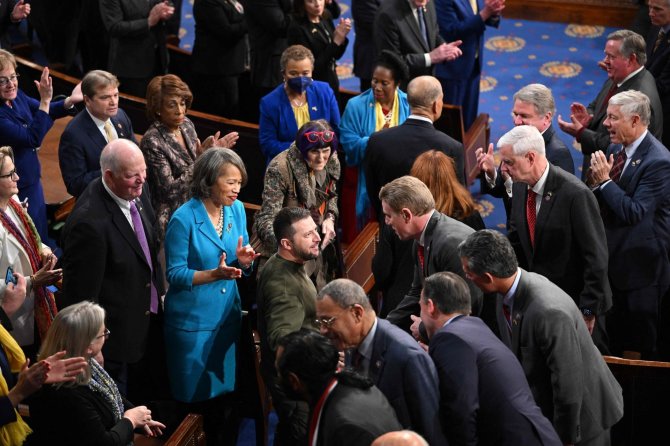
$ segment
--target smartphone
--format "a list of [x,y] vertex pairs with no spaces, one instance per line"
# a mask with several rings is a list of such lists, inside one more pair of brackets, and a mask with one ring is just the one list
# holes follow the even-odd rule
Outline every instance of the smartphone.
[[14,275],[12,266],[8,266],[6,273],[5,282],[7,284],[12,283],[16,285],[18,280],[16,276]]

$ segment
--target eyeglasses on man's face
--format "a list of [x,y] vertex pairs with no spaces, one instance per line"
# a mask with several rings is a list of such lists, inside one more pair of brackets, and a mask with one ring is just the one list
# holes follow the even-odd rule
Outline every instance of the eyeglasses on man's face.
[[0,87],[4,87],[8,85],[11,82],[16,82],[20,76],[18,73],[15,73],[8,77],[0,77]]

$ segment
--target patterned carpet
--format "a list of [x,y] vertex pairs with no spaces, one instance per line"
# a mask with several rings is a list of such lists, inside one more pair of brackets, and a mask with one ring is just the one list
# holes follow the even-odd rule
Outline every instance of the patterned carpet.
[[[524,85],[536,82],[543,83],[552,89],[556,102],[557,114],[568,120],[570,102],[577,101],[587,104],[595,97],[607,75],[595,63],[602,58],[606,36],[615,29],[602,27],[508,19],[503,18],[499,29],[487,28],[479,111],[490,114],[491,140],[494,144],[512,125],[511,111],[513,94]],[[478,181],[471,186],[471,191],[478,202],[487,227],[505,231],[505,215],[501,200],[485,195],[480,195]],[[353,29],[349,36],[350,42],[346,52],[338,62],[338,70],[343,88],[359,91],[359,80],[353,74],[353,42],[355,35]],[[192,0],[185,2],[182,13],[181,46],[185,49],[191,49],[193,42]],[[559,130],[555,119],[554,124],[560,136],[571,149],[575,165],[579,170],[582,160],[579,145],[568,135]],[[351,18],[348,0],[340,0],[343,17]]]

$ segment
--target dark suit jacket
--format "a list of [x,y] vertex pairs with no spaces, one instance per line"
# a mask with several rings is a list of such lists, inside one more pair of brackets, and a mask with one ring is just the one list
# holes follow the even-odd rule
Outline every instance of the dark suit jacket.
[[287,48],[287,31],[291,21],[290,13],[292,8],[292,0],[243,0],[245,15],[248,27],[251,55],[251,79],[252,85],[267,89],[274,88],[283,81],[279,63],[282,52]]
[[398,419],[403,427],[418,432],[432,445],[436,446],[446,444],[439,422],[438,409],[439,405],[438,380],[435,367],[429,356],[410,335],[387,321],[378,318],[369,368],[368,376],[386,397],[395,410]]
[[[90,182],[101,175],[99,162],[101,153],[107,142],[88,112],[84,109],[68,123],[60,139],[58,157],[63,179],[68,192],[75,197],[80,196]],[[118,114],[110,120],[120,138],[125,138],[137,143],[130,119],[122,109],[118,109]]]
[[645,65],[646,69],[654,76],[663,111],[663,137],[662,141],[666,148],[670,145],[670,112],[670,82],[670,36],[666,35],[659,45],[656,51],[652,53],[660,28],[656,26],[652,26],[646,38],[646,43],[647,61]]
[[458,245],[475,231],[466,225],[435,210],[427,225],[424,234],[424,269],[421,269],[417,255],[418,241],[414,242],[413,251],[414,263],[414,277],[412,285],[409,291],[398,307],[388,315],[387,320],[408,331],[412,322],[409,315],[419,315],[420,311],[419,300],[425,278],[437,272],[449,271],[457,274],[467,281],[472,301],[472,315],[479,315],[482,307],[482,291],[465,277],[457,250]]
[[[587,108],[589,112],[593,116],[589,124],[579,136],[578,141],[581,145],[582,153],[584,154],[582,179],[590,166],[590,155],[598,150],[605,151],[610,143],[609,132],[603,125],[607,109],[605,101],[607,94],[613,83],[609,78],[605,83],[595,99]],[[647,95],[650,99],[652,115],[649,129],[659,140],[662,136],[663,130],[663,110],[653,75],[646,68],[641,71],[621,85],[615,92],[631,90],[637,90]]]
[[493,333],[480,318],[465,316],[458,316],[435,333],[430,341],[430,355],[435,363],[440,381],[440,416],[450,444],[457,445],[563,445],[552,425],[542,413],[534,400],[523,371],[516,357]]
[[519,263],[523,268],[545,276],[573,298],[578,307],[588,309],[597,314],[604,314],[612,305],[612,297],[607,274],[608,256],[605,233],[597,201],[590,189],[575,177],[550,164],[542,198],[537,196],[541,203],[535,226],[535,247],[531,245],[526,215],[526,204],[528,187],[526,183],[518,182],[513,185],[512,209],[508,234],[510,240],[515,249]]
[[[30,422],[35,432],[27,438],[26,446],[33,445],[37,446],[45,444],[63,446],[124,446],[133,440],[133,429],[131,421],[126,418],[116,421],[111,407],[101,393],[92,390],[87,386],[65,387],[57,388],[51,385],[46,385],[28,400],[30,407]],[[124,398],[124,409],[128,410],[134,406]]]
[[376,52],[374,40],[374,22],[381,0],[351,0],[351,11],[353,22],[355,35],[353,52],[354,66],[354,74],[360,78],[371,79],[376,58]]
[[[349,41],[347,37],[342,45],[335,44],[332,40],[335,30],[333,23],[330,19],[322,19],[320,25],[311,22],[305,17],[294,20],[288,30],[287,42],[289,46],[298,44],[306,47],[312,51],[315,59],[313,74],[313,78],[328,83],[336,95],[339,91],[339,80],[336,71],[336,60],[342,57],[347,47]],[[323,32],[324,28],[328,34],[328,36]]]
[[146,186],[138,204],[151,254],[153,265],[153,275],[132,227],[117,204],[105,189],[100,178],[93,181],[79,198],[63,229],[62,244],[63,252],[62,263],[64,279],[60,308],[85,300],[93,300],[106,309],[106,325],[113,334],[105,343],[103,350],[105,358],[120,362],[132,363],[138,361],[145,352],[150,312],[150,284],[153,280],[159,296],[164,294],[162,272],[156,259],[157,247],[153,226],[155,218]]
[[[670,282],[670,263],[667,255],[670,234],[670,153],[654,136],[648,133],[636,150],[632,159],[623,172],[618,184],[611,182],[595,192],[600,203],[606,210],[603,217],[609,251],[609,274],[612,287],[622,291],[639,289],[658,284],[661,294]],[[622,149],[620,145],[612,145],[607,151],[608,157]]]
[[421,34],[418,23],[407,0],[385,0],[381,4],[376,15],[374,25],[374,40],[378,56],[385,49],[389,50],[404,58],[410,70],[410,80],[421,75],[434,75],[434,66],[427,67],[424,55],[445,42],[439,34],[434,2],[429,2],[425,7],[424,15],[428,37],[428,45],[424,40]]
[[373,386],[367,389],[358,388],[339,382],[329,396],[324,405],[318,433],[317,446],[368,446],[378,437],[389,432],[403,429],[396,417],[393,409],[384,395],[377,387]]
[[545,416],[551,421],[563,443],[574,443],[594,438],[613,425],[623,416],[623,400],[621,388],[595,346],[583,321],[583,316],[569,296],[543,276],[520,269],[521,277],[514,297],[511,335],[503,314],[502,295],[498,296],[496,312],[502,340],[518,358],[524,371],[535,400]]
[[231,2],[224,0],[197,0],[193,5],[193,13],[196,24],[195,29],[195,38],[191,60],[191,68],[194,73],[209,75],[238,75],[244,73],[248,49],[247,37],[247,25],[244,14],[239,12]]
[[[547,159],[551,164],[564,170],[574,175],[574,162],[570,151],[563,141],[559,138],[554,129],[552,123],[545,131],[542,135],[545,145],[545,155]],[[511,206],[511,202],[506,192],[500,169],[498,169],[494,188],[490,187],[483,174],[480,177],[480,182],[481,192],[502,199],[505,207],[507,217],[509,221]]]
[[464,154],[463,145],[447,135],[435,129],[433,125],[425,121],[411,118],[399,126],[373,133],[369,138],[367,148],[363,162],[365,173],[367,189],[371,203],[380,219],[383,215],[381,209],[381,203],[378,197],[380,189],[387,183],[404,175],[408,175],[415,160],[421,154],[432,149],[443,151],[455,161],[456,172],[460,180],[464,185]]
[[103,23],[110,36],[109,61],[108,71],[120,77],[133,78],[145,78],[152,77],[155,73],[155,68],[159,66],[161,74],[167,72],[168,64],[168,53],[166,43],[166,26],[164,21],[160,21],[156,26],[149,28],[147,20],[151,9],[160,0],[100,0],[100,11]]

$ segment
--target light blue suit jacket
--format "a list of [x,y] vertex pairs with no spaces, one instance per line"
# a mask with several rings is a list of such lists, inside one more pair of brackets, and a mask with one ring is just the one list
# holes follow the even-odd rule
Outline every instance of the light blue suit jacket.
[[[294,113],[282,83],[261,99],[260,106],[259,139],[262,151],[266,158],[266,165],[278,154],[287,149],[295,139],[298,129]],[[335,131],[339,133],[340,115],[337,101],[330,85],[324,82],[314,81],[312,85],[308,87],[306,93],[310,116],[311,120],[323,119],[327,120]]]
[[184,330],[212,330],[224,323],[230,318],[239,320],[241,316],[240,298],[235,280],[222,280],[200,285],[193,285],[193,275],[197,271],[213,269],[217,267],[222,253],[226,252],[226,265],[240,267],[235,254],[239,237],[243,235],[243,245],[248,243],[245,209],[239,199],[230,206],[224,207],[224,224],[223,235],[220,239],[210,221],[203,203],[198,199],[191,199],[176,210],[168,224],[165,240],[165,247],[167,270],[167,278],[170,285],[165,301],[165,324]]
[[[371,205],[368,196],[364,171],[361,165],[364,158],[369,138],[375,131],[376,123],[374,94],[372,88],[364,92],[348,101],[342,119],[340,127],[340,142],[345,152],[347,165],[358,167],[358,179],[356,201],[356,215],[358,220],[367,216],[367,212]],[[409,114],[409,107],[406,93],[398,89],[399,109],[398,126],[404,122]]]

